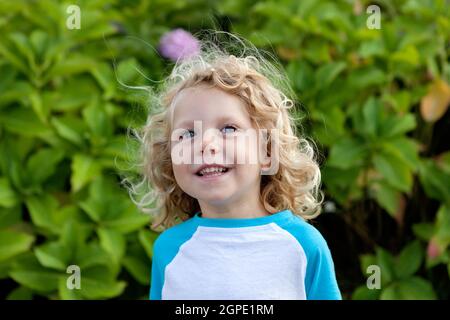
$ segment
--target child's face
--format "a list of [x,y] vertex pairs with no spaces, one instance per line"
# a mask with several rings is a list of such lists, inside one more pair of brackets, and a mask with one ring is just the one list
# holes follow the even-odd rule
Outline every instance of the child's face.
[[[249,131],[257,132],[253,125],[244,103],[238,97],[216,88],[207,88],[203,86],[185,89],[178,94],[172,110],[172,132],[171,143],[173,171],[177,182],[183,191],[199,201],[200,206],[214,206],[233,207],[233,204],[252,199],[259,199],[260,185],[260,170],[259,157],[254,158],[258,153],[258,139],[252,139],[243,140]],[[201,171],[206,164],[214,167],[206,170],[213,172]],[[179,160],[181,153],[184,158],[183,162]]]

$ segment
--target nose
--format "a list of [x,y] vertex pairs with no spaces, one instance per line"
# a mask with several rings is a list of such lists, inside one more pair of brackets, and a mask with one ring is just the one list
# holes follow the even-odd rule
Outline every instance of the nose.
[[204,132],[202,139],[202,146],[201,150],[203,155],[210,155],[208,154],[214,155],[220,152],[220,147],[221,149],[220,142],[219,131],[214,129],[209,129]]

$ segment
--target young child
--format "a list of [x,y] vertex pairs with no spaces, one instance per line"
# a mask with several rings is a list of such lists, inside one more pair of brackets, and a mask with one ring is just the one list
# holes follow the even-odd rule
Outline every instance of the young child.
[[[318,230],[306,221],[320,214],[320,173],[313,150],[308,141],[297,137],[293,115],[288,112],[293,106],[288,83],[278,67],[256,52],[251,55],[234,56],[204,43],[199,54],[176,63],[166,87],[160,93],[159,106],[149,119],[143,131],[144,182],[151,185],[151,191],[138,203],[142,208],[151,204],[152,210],[159,213],[152,226],[166,228],[154,242],[149,299],[341,299],[331,255],[326,242]],[[248,134],[266,131],[265,136]],[[256,162],[249,159],[257,153]]]

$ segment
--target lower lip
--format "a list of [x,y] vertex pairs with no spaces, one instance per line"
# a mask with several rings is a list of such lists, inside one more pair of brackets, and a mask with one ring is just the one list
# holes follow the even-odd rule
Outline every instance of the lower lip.
[[208,175],[200,176],[196,175],[196,177],[200,179],[202,181],[215,181],[220,179],[228,175],[229,173],[232,169],[228,169],[228,171],[226,172],[220,173],[222,174]]

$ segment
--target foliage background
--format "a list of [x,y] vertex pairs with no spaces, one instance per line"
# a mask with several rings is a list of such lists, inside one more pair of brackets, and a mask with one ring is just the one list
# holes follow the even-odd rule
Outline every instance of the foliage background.
[[[449,44],[450,26],[449,1],[418,0],[376,1],[381,10],[381,30],[369,30],[366,25],[368,1],[283,0],[275,1],[226,0],[220,1],[154,0],[38,1],[14,0],[0,3],[0,297],[10,299],[147,299],[153,243],[156,234],[149,229],[149,217],[138,212],[119,182],[122,169],[129,168],[129,158],[137,146],[127,136],[127,127],[139,127],[145,122],[147,96],[119,84],[158,86],[156,82],[170,71],[171,62],[160,57],[155,49],[163,33],[179,27],[194,32],[208,27],[238,33],[260,47],[275,53],[284,65],[300,101],[303,132],[315,140],[322,155],[323,189],[326,195],[325,210],[316,223],[328,242],[334,257],[339,284],[345,299],[448,299],[450,290],[450,154],[448,150],[450,89]],[[66,267],[72,264],[80,265],[82,272],[82,290],[68,290]],[[381,290],[367,290],[367,265],[380,265],[382,284]],[[81,30],[67,30],[67,6],[76,3],[81,9]]]

